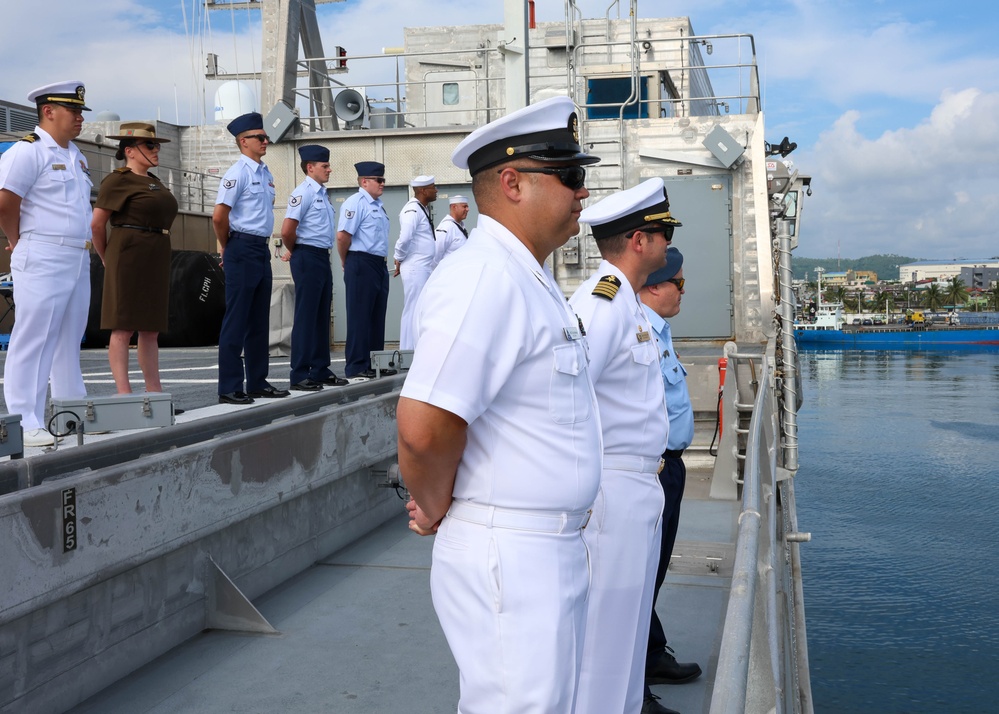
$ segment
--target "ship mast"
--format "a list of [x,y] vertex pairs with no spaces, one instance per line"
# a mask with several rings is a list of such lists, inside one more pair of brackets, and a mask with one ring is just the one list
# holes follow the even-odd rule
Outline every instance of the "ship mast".
[[[266,114],[281,102],[292,110],[296,105],[296,89],[298,73],[298,49],[300,40],[306,60],[317,60],[325,57],[316,14],[316,4],[344,1],[342,0],[251,0],[240,2],[226,2],[222,0],[205,0],[206,9],[242,9],[259,8],[261,12],[263,42],[261,82],[261,111]],[[309,95],[321,128],[325,130],[335,130],[339,128],[334,110],[328,70],[324,62],[308,62]]]

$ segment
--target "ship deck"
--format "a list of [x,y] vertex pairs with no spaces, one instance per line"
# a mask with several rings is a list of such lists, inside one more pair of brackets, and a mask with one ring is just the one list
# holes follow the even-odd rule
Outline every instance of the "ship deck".
[[[262,635],[206,630],[69,710],[78,713],[126,714],[181,712],[335,712],[344,714],[455,711],[458,698],[458,672],[436,618],[430,597],[429,578],[433,540],[411,534],[401,500],[397,517],[254,600],[253,604],[279,633]],[[663,704],[686,713],[707,712],[730,586],[738,503],[709,499],[712,459],[706,452],[713,424],[699,424],[695,447],[685,457],[689,471],[674,559],[657,606],[678,659],[698,662],[705,674],[687,685],[654,687]],[[185,411],[177,422],[191,421],[229,411],[255,408],[215,404],[215,348],[161,351],[161,367],[166,387]],[[83,352],[84,373],[90,395],[114,393],[103,349]],[[286,387],[287,358],[271,358],[272,383]],[[86,436],[87,442],[115,438],[116,434]],[[335,355],[333,369],[342,375],[342,355]],[[71,437],[58,448],[74,448]],[[28,457],[42,450],[27,449]]]
[[[429,590],[432,539],[412,535],[400,503],[400,516],[263,596],[253,603],[280,634],[254,635],[207,630],[71,710],[76,714],[153,714],[209,712],[379,714],[404,711],[415,714],[455,711],[458,698],[458,672],[434,613]],[[690,470],[673,564],[657,606],[671,644],[681,661],[697,661],[705,673],[692,684],[654,687],[664,704],[685,714],[707,712],[730,583],[731,543],[734,536],[736,504],[707,500],[708,475],[697,468]],[[703,562],[706,553],[724,558],[718,572],[712,572]]]

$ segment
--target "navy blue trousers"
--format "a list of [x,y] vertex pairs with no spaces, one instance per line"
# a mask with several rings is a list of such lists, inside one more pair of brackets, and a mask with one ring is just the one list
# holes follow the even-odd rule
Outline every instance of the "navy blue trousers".
[[233,231],[229,236],[224,253],[223,267],[226,279],[225,289],[226,309],[219,337],[219,395],[240,391],[258,391],[268,385],[266,380],[269,367],[269,320],[272,278],[269,249],[266,238]]
[[664,456],[664,467],[659,476],[665,498],[660,558],[656,575],[653,599],[653,609],[651,618],[648,649],[649,653],[662,652],[667,642],[663,627],[654,607],[666,574],[677,535],[681,502],[685,486],[685,478],[686,470],[682,458]]
[[344,274],[347,322],[345,353],[346,362],[345,373],[346,377],[354,377],[371,368],[370,351],[384,350],[384,336],[389,287],[389,277],[385,258],[364,252],[348,251],[344,267]]
[[295,286],[294,320],[291,337],[290,383],[294,385],[308,379],[320,382],[334,375],[330,369],[330,313],[332,294],[332,277],[329,250],[306,245],[296,245],[290,259],[290,267]]

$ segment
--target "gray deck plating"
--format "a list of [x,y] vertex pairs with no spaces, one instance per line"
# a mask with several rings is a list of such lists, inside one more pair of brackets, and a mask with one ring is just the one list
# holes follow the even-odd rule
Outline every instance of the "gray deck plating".
[[[400,503],[400,516],[258,599],[255,605],[280,634],[255,636],[218,632],[205,632],[71,710],[76,714],[152,714],[213,712],[379,714],[404,711],[413,714],[455,711],[458,695],[458,673],[433,611],[428,584],[432,541],[411,535]],[[659,606],[672,645],[682,661],[699,661],[705,674],[695,682],[681,686],[654,688],[666,705],[686,713],[707,711],[730,579],[721,573],[670,573]],[[702,500],[695,487],[683,506],[677,551],[688,551],[701,547],[693,537],[730,530],[736,505]]]

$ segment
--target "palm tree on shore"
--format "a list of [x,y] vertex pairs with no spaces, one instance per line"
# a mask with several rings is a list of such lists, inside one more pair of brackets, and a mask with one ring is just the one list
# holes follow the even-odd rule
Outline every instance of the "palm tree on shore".
[[945,302],[945,295],[937,283],[933,283],[924,291],[922,303],[925,307],[932,312],[939,310]]
[[875,312],[879,310],[883,307],[885,310],[886,316],[890,315],[891,309],[895,307],[895,302],[896,298],[894,293],[888,289],[880,289],[876,291],[873,299]]
[[985,293],[987,297],[988,301],[991,305],[993,310],[999,310],[999,282],[997,285],[993,287]]
[[949,304],[956,306],[967,301],[968,297],[968,291],[963,280],[955,275],[949,282],[942,292]]
[[855,297],[856,311],[858,313],[863,312],[866,308],[866,301],[864,295],[865,294],[863,289],[856,291]]
[[835,287],[830,286],[825,289],[823,299],[828,303],[842,302],[842,298],[845,293],[845,289],[841,286]]

